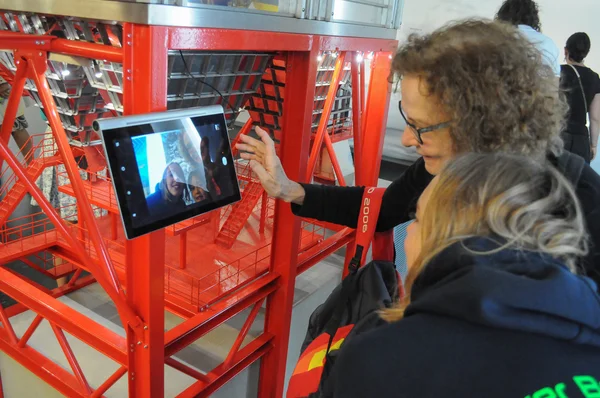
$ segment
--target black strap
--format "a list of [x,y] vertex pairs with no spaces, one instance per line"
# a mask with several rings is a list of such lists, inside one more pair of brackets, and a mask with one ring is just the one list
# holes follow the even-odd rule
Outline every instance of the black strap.
[[354,256],[348,265],[349,273],[342,282],[339,299],[331,318],[325,325],[324,332],[329,334],[329,338],[325,358],[324,366],[326,366],[330,348],[336,333],[341,324],[344,311],[348,305],[350,299],[355,295],[357,288],[357,274],[365,253],[365,249],[368,248],[374,236],[382,199],[385,188],[365,187],[362,200],[362,204],[357,224],[356,235],[356,248]]
[[570,64],[568,64],[573,70],[575,73],[577,77],[582,95],[584,102],[586,120],[587,122],[587,118],[588,110],[587,101],[585,93],[581,79],[580,75],[576,67]]

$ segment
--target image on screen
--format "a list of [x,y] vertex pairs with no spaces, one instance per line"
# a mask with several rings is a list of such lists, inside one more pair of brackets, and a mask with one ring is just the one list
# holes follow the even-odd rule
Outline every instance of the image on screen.
[[221,125],[217,123],[194,125],[189,118],[150,124],[154,133],[132,137],[133,150],[149,214],[153,217],[161,218],[180,213],[191,207],[199,207],[232,196],[237,188],[232,180],[228,163],[230,147],[225,134],[221,130]]

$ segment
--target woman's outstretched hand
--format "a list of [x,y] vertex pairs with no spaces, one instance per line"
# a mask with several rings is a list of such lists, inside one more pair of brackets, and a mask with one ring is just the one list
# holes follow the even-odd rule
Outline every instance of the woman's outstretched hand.
[[297,204],[303,204],[305,193],[303,186],[289,179],[285,173],[280,160],[276,155],[274,142],[266,131],[257,126],[255,130],[261,140],[258,140],[247,135],[240,136],[240,142],[235,146],[239,151],[242,158],[250,161],[250,166],[259,179],[266,192],[272,197]]

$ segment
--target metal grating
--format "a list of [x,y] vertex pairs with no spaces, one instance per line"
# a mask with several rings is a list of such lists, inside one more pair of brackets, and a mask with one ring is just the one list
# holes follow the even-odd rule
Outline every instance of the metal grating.
[[226,52],[170,51],[168,61],[168,94],[167,99],[168,109],[172,109],[219,104],[223,106],[228,122],[232,124],[240,109],[245,105],[249,98],[259,90],[262,77],[272,61],[274,54],[270,53]]
[[[85,60],[79,65],[74,58],[64,57],[59,60],[49,60],[46,75],[64,127],[71,141],[86,145],[95,142],[95,134],[92,129],[92,122],[98,117],[116,116],[122,112],[122,65],[118,63],[105,62],[101,60]],[[122,38],[122,25],[110,24],[100,22],[79,20],[74,18],[47,16],[31,14],[5,12],[0,14],[0,29],[31,34],[51,34],[62,38],[120,47]],[[0,55],[0,61],[14,73],[16,69],[12,52],[2,51]],[[33,82],[28,81],[25,87],[41,109],[42,105]]]
[[[351,69],[350,62],[345,62],[344,69],[340,81],[340,85],[336,94],[336,98],[333,105],[328,127],[336,129],[343,127],[347,121],[351,119],[352,90],[351,83]],[[315,93],[315,99],[312,126],[314,132],[319,124],[325,100],[327,95],[334,70],[337,56],[336,53],[324,53],[318,69]]]
[[275,58],[270,66],[264,73],[258,91],[250,99],[250,105],[248,109],[255,124],[256,124],[270,132],[276,139],[281,139],[278,134],[281,130],[281,119],[283,115],[283,110],[284,92],[286,72],[285,63],[284,59]]

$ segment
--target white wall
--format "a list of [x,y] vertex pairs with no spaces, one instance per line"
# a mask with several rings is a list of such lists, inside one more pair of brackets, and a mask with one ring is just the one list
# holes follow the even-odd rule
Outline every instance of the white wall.
[[[541,11],[540,16],[542,24],[542,32],[554,40],[558,47],[562,49],[568,37],[573,33],[584,30],[590,37],[592,42],[592,49],[586,61],[588,66],[600,73],[600,0],[537,0]],[[453,20],[478,17],[483,18],[493,18],[503,0],[405,0],[403,23],[397,38],[402,42],[411,33],[425,33],[436,29]],[[394,94],[391,101],[388,128],[400,128],[400,116],[397,110],[397,103],[400,94]],[[600,159],[596,159],[592,164],[596,171],[600,173]]]

